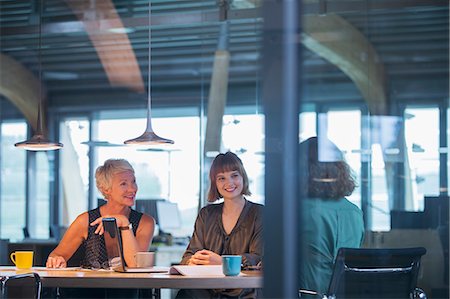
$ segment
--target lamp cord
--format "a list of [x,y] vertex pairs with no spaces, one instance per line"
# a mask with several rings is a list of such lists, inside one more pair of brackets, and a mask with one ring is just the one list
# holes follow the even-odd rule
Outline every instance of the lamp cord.
[[41,52],[42,44],[42,18],[43,6],[44,0],[40,0],[39,3],[39,21],[38,30],[39,34],[38,39],[38,71],[39,97],[38,106],[37,125],[37,129],[36,134],[42,134],[43,130],[41,113],[42,99],[42,56]]
[[151,123],[151,10],[151,0],[149,0],[149,12],[148,23],[149,21],[148,28],[149,33],[148,44],[149,45],[148,52],[148,94],[147,113],[147,125],[146,132],[150,132],[153,131]]

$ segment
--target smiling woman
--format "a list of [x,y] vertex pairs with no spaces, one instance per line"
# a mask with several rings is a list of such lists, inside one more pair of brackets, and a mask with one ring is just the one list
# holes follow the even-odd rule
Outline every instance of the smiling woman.
[[137,251],[148,251],[153,234],[155,222],[151,216],[136,211],[130,208],[134,205],[136,193],[138,189],[133,169],[129,162],[123,159],[110,159],[96,169],[96,184],[98,189],[104,196],[107,204],[79,215],[69,228],[58,246],[49,256],[46,267],[58,268],[67,267],[67,261],[81,245],[84,249],[84,256],[81,266],[90,268],[97,264],[108,264],[108,258],[103,234],[102,217],[116,217],[117,224],[121,231],[124,242],[124,252],[125,260],[128,266],[135,266],[134,256]]
[[[126,159],[109,159],[97,168],[95,175],[97,187],[104,197],[107,203],[100,207],[80,214],[70,226],[59,244],[50,254],[45,265],[50,268],[67,268],[67,262],[80,247],[82,254],[81,266],[92,269],[109,268],[110,263],[105,242],[102,219],[106,217],[112,217],[116,219],[116,223],[120,230],[123,242],[123,250],[126,266],[135,267],[136,263],[134,257],[137,251],[148,251],[154,232],[155,221],[151,216],[138,212],[132,209],[138,189],[133,167]],[[112,291],[105,289],[63,289],[61,298],[97,298],[110,297]],[[123,289],[118,293],[114,290],[115,294],[124,297],[134,297],[137,291]]]
[[[181,264],[194,265],[207,265],[222,264],[222,255],[241,255],[243,267],[254,266],[261,262],[263,255],[262,224],[263,206],[249,201],[244,197],[251,195],[247,174],[240,158],[234,153],[228,152],[217,155],[212,163],[209,175],[210,179],[210,186],[208,194],[208,201],[213,202],[223,197],[223,202],[218,204],[212,204],[202,208],[195,223],[195,228],[190,242],[182,258]],[[255,297],[258,291],[251,289],[235,289],[231,290],[182,290],[176,298],[192,298],[213,296],[218,294],[228,296],[239,296],[240,298]]]

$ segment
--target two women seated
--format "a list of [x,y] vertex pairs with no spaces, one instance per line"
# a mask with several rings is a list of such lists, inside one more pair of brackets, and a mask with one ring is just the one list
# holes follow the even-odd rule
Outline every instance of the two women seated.
[[[223,203],[205,206],[200,212],[197,218],[193,235],[180,263],[191,265],[208,265],[221,264],[221,254],[242,255],[243,265],[257,265],[261,260],[263,255],[262,232],[262,205],[250,202],[244,196],[251,195],[247,174],[240,159],[233,153],[229,152],[225,154],[219,154],[213,161],[210,172],[210,187],[208,198],[210,203],[223,198]],[[124,159],[110,159],[96,170],[96,183],[99,190],[104,196],[106,204],[100,207],[81,214],[76,219],[70,226],[60,243],[50,254],[47,261],[47,267],[54,268],[67,267],[67,262],[79,247],[83,245],[85,254],[81,266],[92,268],[108,268],[108,258],[103,233],[102,217],[115,217],[122,236],[125,261],[129,267],[135,266],[134,256],[137,251],[149,251],[155,225],[155,221],[151,216],[138,212],[133,209],[138,188],[132,166]],[[212,290],[211,295],[220,293],[233,296],[248,295],[252,294],[255,290]]]

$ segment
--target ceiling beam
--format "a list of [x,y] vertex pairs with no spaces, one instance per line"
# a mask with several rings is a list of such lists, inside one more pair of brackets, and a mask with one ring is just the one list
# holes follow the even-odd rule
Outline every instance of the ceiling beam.
[[388,108],[386,95],[384,66],[373,46],[360,31],[341,17],[334,14],[327,14],[329,15],[304,16],[304,33],[302,33],[302,42],[307,48],[336,66],[344,72],[354,83],[360,91],[368,106],[369,110],[372,114],[383,115],[388,113]]
[[[145,86],[139,66],[134,52],[128,37],[124,30],[125,28],[111,0],[96,1],[94,2],[88,0],[80,1],[74,1],[66,0],[67,4],[74,12],[83,25],[99,57],[111,85],[116,86],[122,86],[141,93],[145,93]],[[117,30],[122,30],[122,32],[112,32],[108,30],[113,27]]]
[[[21,64],[5,54],[0,53],[0,94],[4,96],[14,105],[20,110],[34,130],[36,131],[40,88],[39,86],[40,82],[30,71]],[[42,122],[44,125],[44,130],[45,132],[46,116],[46,105],[43,105],[41,113],[42,113]]]

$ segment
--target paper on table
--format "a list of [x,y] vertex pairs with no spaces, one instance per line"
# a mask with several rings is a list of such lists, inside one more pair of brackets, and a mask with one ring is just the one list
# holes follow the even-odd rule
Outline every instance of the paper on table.
[[39,267],[34,268],[39,271],[39,270],[44,271],[77,271],[96,272],[114,272],[114,270],[110,268],[106,269],[94,269],[79,267],[75,267],[57,268],[53,268]]
[[[222,265],[193,265],[189,266],[185,265],[176,265],[171,267],[170,266],[169,274],[181,275],[188,276],[197,276],[218,277],[225,277],[222,270]],[[239,276],[245,276],[245,274],[241,273],[240,272]]]
[[222,266],[220,265],[194,265],[190,266],[184,265],[175,265],[170,268],[169,273],[170,274],[176,274],[188,276],[217,276],[224,277],[224,275],[222,271]]
[[47,271],[79,271],[83,269],[80,267],[74,267],[56,268],[38,267],[34,267],[32,268],[36,270]]

